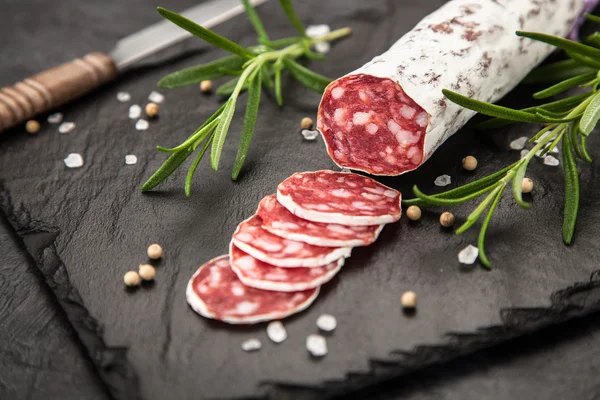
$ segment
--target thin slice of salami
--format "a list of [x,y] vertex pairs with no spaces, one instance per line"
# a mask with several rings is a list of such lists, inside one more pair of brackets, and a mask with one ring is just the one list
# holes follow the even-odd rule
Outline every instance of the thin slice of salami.
[[401,193],[370,178],[356,174],[324,170],[322,171],[296,173],[277,186],[277,200],[292,213],[301,218],[315,222],[332,223],[352,226],[369,225],[378,225],[397,221],[401,215]]
[[485,102],[496,102],[511,90],[554,49],[547,44],[515,35],[515,31],[540,32],[564,37],[570,32],[585,6],[593,7],[598,0],[452,0],[421,20],[414,28],[402,37],[387,51],[351,73],[330,83],[325,90],[318,112],[317,127],[324,137],[329,155],[337,165],[378,175],[398,175],[415,169],[424,163],[440,145],[464,125],[476,113],[447,100],[441,89],[449,89]]
[[256,214],[262,218],[262,227],[268,231],[278,236],[319,246],[348,246],[353,247],[369,245],[376,240],[384,225],[352,226],[329,223],[312,222],[299,217],[293,214],[277,201],[276,195],[270,195],[262,199]]
[[186,298],[192,309],[204,317],[218,320],[232,324],[252,324],[260,322],[280,319],[299,312],[307,308],[317,297],[320,288],[294,292],[281,292],[261,290],[243,285],[231,268],[228,254],[213,259],[201,266],[189,281],[186,291]]
[[251,256],[238,248],[234,245],[230,245],[230,260],[231,268],[244,285],[255,288],[265,290],[287,292],[292,292],[306,290],[318,287],[332,279],[340,270],[346,259],[342,258],[325,266],[312,268],[301,267],[295,268],[283,268],[274,266],[263,262]]
[[350,257],[351,247],[322,247],[279,237],[262,228],[262,220],[257,214],[239,224],[232,237],[232,243],[245,252],[257,259],[274,266],[290,268],[305,267],[313,268],[327,265],[341,258]]

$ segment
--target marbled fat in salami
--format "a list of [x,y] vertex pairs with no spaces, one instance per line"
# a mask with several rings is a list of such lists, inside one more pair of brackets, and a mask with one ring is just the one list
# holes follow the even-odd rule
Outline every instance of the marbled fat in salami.
[[466,123],[476,113],[451,102],[444,97],[441,89],[449,89],[482,101],[496,102],[511,90],[553,50],[551,45],[514,35],[516,30],[541,32],[564,37],[568,34],[584,8],[585,0],[452,0],[427,16],[383,54],[349,74],[333,82],[326,88],[318,111],[317,126],[324,138],[329,155],[337,165],[378,175],[398,175],[415,169],[427,160],[440,145]]
[[266,263],[280,267],[294,268],[297,267],[318,267],[326,265],[336,261],[341,258],[349,257],[351,252],[351,247],[328,247],[316,246],[309,244],[279,237],[262,228],[262,221],[259,216],[255,215],[239,224],[232,237],[232,243],[243,251],[260,260]]
[[401,215],[401,193],[370,178],[356,174],[324,170],[322,171],[296,173],[277,186],[277,200],[292,213],[301,218],[314,222],[333,223],[352,226],[367,225],[378,225],[397,221]]
[[262,199],[256,214],[262,218],[262,227],[268,231],[278,236],[319,246],[348,246],[352,247],[369,245],[374,242],[377,238],[384,225],[354,226],[342,225],[334,223],[328,223],[312,222],[299,217],[293,214],[278,202],[275,195],[270,195]]
[[263,262],[253,257],[239,249],[234,245],[230,245],[230,262],[231,268],[243,284],[247,286],[263,290],[290,292],[306,290],[318,287],[332,279],[340,270],[346,259],[342,258],[325,266],[310,268],[303,267],[293,268],[283,268],[274,266]]
[[251,324],[260,322],[280,319],[299,312],[308,307],[317,297],[320,288],[294,292],[281,292],[261,290],[243,285],[231,268],[228,255],[224,255],[209,261],[198,269],[189,282],[186,291],[186,298],[191,307],[198,313],[207,318],[215,319],[232,324]]

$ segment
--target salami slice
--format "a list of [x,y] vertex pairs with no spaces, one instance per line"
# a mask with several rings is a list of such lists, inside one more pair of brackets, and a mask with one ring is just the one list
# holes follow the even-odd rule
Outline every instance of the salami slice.
[[588,0],[453,0],[427,16],[383,54],[349,74],[329,84],[323,95],[317,116],[317,127],[324,137],[328,153],[337,165],[378,175],[398,175],[415,169],[424,163],[439,146],[467,122],[476,113],[448,101],[441,91],[447,89],[488,102],[496,102],[511,90],[553,50],[545,43],[515,36],[517,30],[540,32],[561,36],[567,36]]
[[194,311],[207,318],[215,319],[232,324],[251,324],[260,322],[280,319],[299,312],[307,308],[317,297],[320,288],[294,292],[281,292],[260,290],[243,285],[231,268],[228,254],[213,259],[201,266],[189,281],[186,291],[187,301]]
[[351,247],[322,247],[283,238],[275,235],[262,228],[262,220],[257,214],[239,224],[232,238],[232,243],[240,249],[257,259],[269,264],[280,267],[292,268],[303,267],[318,267],[326,265],[336,261],[341,258],[349,257],[351,252]]
[[367,225],[377,225],[397,221],[401,215],[401,193],[379,183],[373,179],[356,174],[324,170],[322,171],[296,173],[278,185],[277,200],[292,213],[301,218],[315,222],[332,223],[352,226]]
[[293,214],[278,202],[275,195],[271,195],[262,199],[256,214],[262,218],[262,227],[268,231],[278,236],[319,246],[348,246],[353,247],[369,245],[376,240],[384,225],[352,226],[329,223],[312,222],[299,217]]
[[303,267],[293,268],[283,268],[274,266],[260,261],[239,249],[234,245],[230,245],[230,260],[231,268],[244,285],[255,288],[265,290],[287,292],[301,291],[318,287],[332,279],[340,270],[345,260],[343,257],[336,261],[325,266],[310,268]]

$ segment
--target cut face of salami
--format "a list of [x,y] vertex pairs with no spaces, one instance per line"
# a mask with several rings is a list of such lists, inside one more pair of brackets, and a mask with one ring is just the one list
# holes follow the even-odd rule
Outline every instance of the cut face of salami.
[[401,193],[379,183],[373,179],[356,174],[330,171],[323,171],[296,173],[278,185],[277,200],[292,213],[299,217],[310,221],[354,226],[367,225],[378,225],[397,221],[401,215]]
[[255,215],[239,224],[232,238],[232,243],[240,249],[257,259],[269,264],[280,267],[292,268],[301,267],[318,267],[326,265],[345,257],[349,257],[351,252],[351,247],[326,247],[316,246],[305,243],[279,237],[262,228],[262,219],[257,215]]
[[231,268],[244,285],[258,289],[285,292],[293,292],[316,288],[332,279],[339,272],[346,259],[342,258],[325,266],[312,268],[299,267],[297,268],[283,268],[274,266],[260,261],[239,249],[235,245],[231,245],[230,252],[230,260]]
[[423,145],[429,116],[421,107],[405,94],[401,87],[391,79],[360,74],[348,76],[338,80],[335,85],[329,86],[322,99],[319,111],[318,128],[326,141],[328,153],[337,165],[378,175],[397,175],[403,172],[414,169],[420,165],[423,157]]
[[230,267],[228,255],[224,255],[211,260],[201,266],[188,283],[186,294],[187,301],[196,312],[207,318],[215,319],[232,324],[251,324],[266,321],[280,319],[299,312],[308,307],[317,297],[319,288],[295,292],[284,292],[266,291],[244,286]]
[[352,226],[329,223],[312,222],[299,217],[293,214],[277,201],[276,195],[271,195],[264,198],[260,203],[257,214],[262,220],[262,227],[266,230],[278,236],[319,246],[333,246],[348,247],[365,246],[372,243],[376,240],[384,225]]
[[533,31],[564,37],[569,33],[586,5],[597,0],[451,0],[422,20],[387,51],[351,73],[329,84],[325,91],[318,111],[317,126],[324,138],[329,155],[337,165],[378,175],[397,175],[413,170],[425,162],[438,147],[466,123],[475,113],[447,100],[441,90],[448,89],[485,102],[495,102],[507,94],[537,65],[552,51],[553,47],[542,42],[516,36],[515,31]]

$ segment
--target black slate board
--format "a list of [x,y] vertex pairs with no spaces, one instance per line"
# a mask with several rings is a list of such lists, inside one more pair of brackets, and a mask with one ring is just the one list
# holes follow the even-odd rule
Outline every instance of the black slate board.
[[[55,126],[44,125],[41,135],[29,137],[16,130],[1,140],[0,161],[2,207],[53,288],[115,398],[131,398],[135,392],[144,398],[236,397],[265,394],[314,397],[346,391],[435,362],[446,360],[534,329],[600,308],[598,282],[584,283],[597,268],[598,246],[595,240],[597,203],[596,165],[583,167],[581,217],[574,247],[561,246],[562,171],[535,162],[529,173],[536,183],[533,211],[520,211],[509,198],[502,202],[488,236],[489,254],[496,263],[493,271],[458,266],[456,252],[476,238],[476,231],[458,237],[440,229],[432,212],[415,226],[404,221],[386,228],[376,246],[356,250],[342,273],[324,288],[319,300],[306,312],[285,322],[290,338],[278,347],[267,342],[263,326],[233,328],[197,317],[184,301],[184,285],[200,263],[226,251],[229,237],[238,222],[252,213],[261,197],[274,191],[277,183],[296,171],[332,167],[320,140],[304,143],[296,127],[302,116],[314,114],[320,97],[294,84],[288,86],[286,109],[278,110],[271,98],[262,104],[256,136],[241,180],[235,184],[228,179],[239,135],[234,128],[225,147],[221,171],[212,174],[204,162],[193,186],[194,196],[187,200],[182,193],[184,170],[177,174],[154,193],[142,196],[138,186],[165,158],[153,146],[177,144],[217,107],[217,98],[201,96],[196,87],[167,92],[160,119],[145,132],[137,132],[126,115],[128,105],[115,102],[118,89],[132,92],[134,102],[143,103],[159,77],[178,68],[213,59],[221,53],[210,49],[197,56],[150,64],[125,76],[119,82],[62,110],[78,127],[69,135],[58,135]],[[309,23],[327,23],[335,27],[351,25],[355,38],[337,44],[327,61],[314,66],[319,72],[337,77],[382,52],[416,21],[443,2],[310,2],[299,3],[300,18]],[[435,190],[431,182],[441,173],[451,174],[454,186],[490,172],[514,160],[519,154],[505,150],[509,139],[532,132],[521,126],[490,135],[466,129],[452,139],[418,172],[384,182],[407,192],[416,181],[427,191]],[[93,49],[106,50],[119,36],[155,20],[146,2],[133,2],[134,14],[109,1],[89,17],[88,29],[60,54],[76,56]],[[23,44],[3,50],[3,85],[57,62],[56,53],[41,61],[21,56],[22,49],[41,50],[68,29],[46,27],[47,34],[32,43],[12,32],[11,39]],[[161,242],[166,252],[155,283],[132,292],[122,288],[122,273],[145,261],[144,250],[150,242]],[[321,361],[310,360],[304,348],[304,336],[315,331],[314,320],[324,311],[335,313],[340,325],[329,341],[330,354]],[[245,44],[251,44],[251,27],[241,16],[218,27],[217,31]],[[293,34],[273,1],[259,10],[276,36]],[[400,311],[397,298],[409,287],[420,295],[418,314],[408,317]],[[242,339],[258,335],[266,345],[259,353],[245,354],[239,349]],[[79,170],[67,170],[61,160],[70,152],[82,152],[87,164]],[[461,157],[470,153],[479,158],[481,167],[473,174],[465,174],[459,167]],[[47,11],[65,25],[79,7],[72,1],[64,9]],[[207,48],[196,41],[174,50],[195,54]],[[134,166],[123,166],[123,156],[133,153],[141,160]],[[465,218],[470,207],[455,208],[456,215]],[[192,5],[188,0],[168,5],[176,9]],[[11,5],[18,17],[28,4]],[[600,142],[591,139],[592,152],[598,152]],[[264,381],[285,383],[281,385],[259,385]],[[241,115],[235,117],[233,126],[240,126]]]

